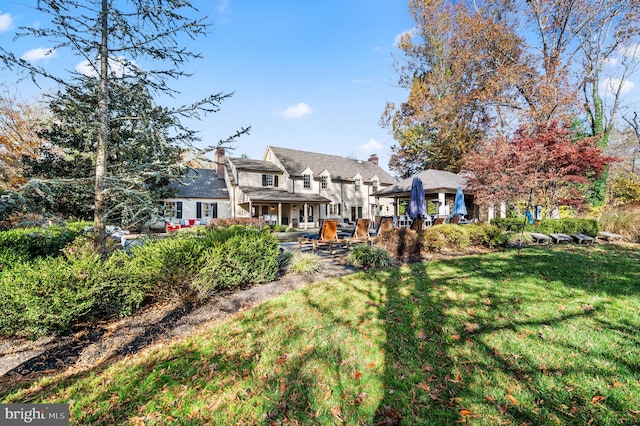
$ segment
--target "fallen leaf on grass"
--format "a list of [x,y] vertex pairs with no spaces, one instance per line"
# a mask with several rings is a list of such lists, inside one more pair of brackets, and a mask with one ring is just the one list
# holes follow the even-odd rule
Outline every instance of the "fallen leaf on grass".
[[370,363],[366,365],[366,368],[372,369],[376,367],[376,364],[374,363]]
[[599,403],[605,399],[605,398],[606,397],[597,395],[592,398],[592,403],[595,404]]
[[509,401],[515,405],[519,405],[519,403],[516,399],[516,398],[511,395],[507,394],[506,397]]
[[145,424],[144,419],[141,417],[134,417],[130,419],[131,423],[136,426],[144,426]]
[[461,411],[460,409],[460,415],[464,417],[467,416],[471,415],[472,413],[471,411],[466,409],[462,409]]
[[431,390],[430,386],[427,384],[423,382],[416,385],[416,387],[418,387],[428,392]]
[[480,325],[476,323],[466,323],[464,327],[465,331],[466,331],[469,333],[471,333],[478,330],[480,327]]
[[331,412],[332,416],[339,420],[342,420],[342,417],[341,408],[338,406],[331,408]]
[[332,393],[331,390],[329,390],[325,392],[323,396],[323,401],[325,401],[330,397]]

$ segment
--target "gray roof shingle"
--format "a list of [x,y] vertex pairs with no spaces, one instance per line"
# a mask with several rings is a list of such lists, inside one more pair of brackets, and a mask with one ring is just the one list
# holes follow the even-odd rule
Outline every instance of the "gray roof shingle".
[[274,164],[268,161],[260,160],[255,160],[243,158],[238,158],[228,157],[228,159],[238,170],[251,171],[274,173],[279,174],[283,174],[283,171]]
[[177,198],[201,198],[224,199],[229,199],[229,194],[224,179],[218,176],[215,170],[207,169],[191,169],[182,182],[172,182],[168,187],[177,191]]
[[[452,172],[430,169],[416,174],[422,181],[425,192],[435,192],[438,190],[442,190],[455,193],[458,187],[466,188],[466,180],[461,176]],[[413,176],[378,191],[373,195],[405,195],[410,194],[414,175]]]
[[277,157],[290,175],[297,176],[301,176],[302,171],[308,168],[312,170],[314,174],[320,174],[325,168],[330,174],[332,180],[341,180],[352,181],[354,176],[358,173],[361,175],[364,181],[370,181],[376,174],[381,184],[392,184],[396,183],[395,179],[379,166],[369,161],[351,159],[335,155],[317,153],[285,148],[276,147],[270,146],[269,148]]

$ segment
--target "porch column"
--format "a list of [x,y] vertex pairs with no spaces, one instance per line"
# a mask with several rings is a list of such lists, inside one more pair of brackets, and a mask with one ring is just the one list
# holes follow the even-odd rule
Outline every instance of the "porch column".
[[304,205],[303,217],[304,221],[304,228],[306,231],[308,224],[308,205],[306,202]]
[[278,212],[277,223],[278,225],[282,225],[282,204],[280,201],[278,204]]
[[438,214],[441,215],[445,215],[446,213],[445,206],[446,202],[445,193],[441,192],[443,193],[438,193],[439,209]]
[[249,203],[249,217],[251,220],[252,216],[252,202],[250,198]]

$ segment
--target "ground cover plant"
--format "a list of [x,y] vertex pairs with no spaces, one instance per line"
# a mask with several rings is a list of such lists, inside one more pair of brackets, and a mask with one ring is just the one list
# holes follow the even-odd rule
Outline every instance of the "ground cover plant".
[[530,247],[488,254],[412,264],[401,267],[360,273],[311,285],[288,294],[186,338],[113,364],[32,382],[3,386],[0,391],[1,403],[71,403],[72,424],[456,424],[638,424],[640,420],[640,336],[640,282],[640,251],[622,245]]

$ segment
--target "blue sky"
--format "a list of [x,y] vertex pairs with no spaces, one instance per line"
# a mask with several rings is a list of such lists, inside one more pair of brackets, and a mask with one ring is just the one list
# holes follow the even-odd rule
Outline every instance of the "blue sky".
[[[267,145],[278,146],[367,159],[372,152],[378,154],[382,166],[386,169],[393,139],[378,123],[387,101],[401,102],[407,95],[405,90],[396,87],[397,74],[393,67],[396,37],[413,27],[406,0],[340,0],[306,1],[194,0],[193,4],[213,21],[210,35],[189,44],[192,51],[202,52],[203,59],[190,62],[184,69],[195,74],[191,77],[171,84],[180,92],[178,102],[186,105],[211,93],[235,92],[234,96],[224,103],[220,112],[208,115],[200,122],[189,123],[192,127],[201,131],[202,145],[214,144],[244,126],[252,126],[250,135],[241,137],[232,156],[247,154],[250,158],[261,159]],[[24,6],[24,0],[3,0],[0,6],[0,42],[19,56],[29,53],[33,60],[52,68],[73,69],[80,60],[61,51],[49,56],[44,55],[52,47],[46,40],[22,39],[11,45],[16,27],[36,24],[43,16]],[[17,78],[3,70],[0,74],[2,81],[9,82]]]

